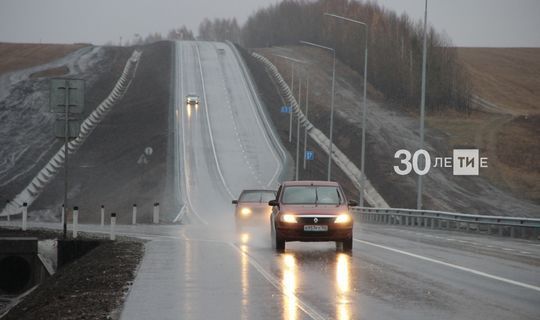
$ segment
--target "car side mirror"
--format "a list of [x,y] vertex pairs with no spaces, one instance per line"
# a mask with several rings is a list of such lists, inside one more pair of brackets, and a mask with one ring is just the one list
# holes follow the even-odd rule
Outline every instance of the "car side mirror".
[[232,204],[238,204],[238,200],[232,200]]
[[355,200],[349,200],[348,202],[348,206],[353,206],[351,207],[358,206],[358,202]]
[[279,204],[277,200],[270,200],[268,203],[269,206],[278,206]]

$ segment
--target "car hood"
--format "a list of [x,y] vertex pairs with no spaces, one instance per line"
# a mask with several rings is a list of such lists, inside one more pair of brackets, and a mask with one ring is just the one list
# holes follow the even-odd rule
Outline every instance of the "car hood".
[[343,204],[338,206],[334,205],[281,205],[280,212],[289,212],[298,215],[312,215],[316,214],[327,215],[337,215],[348,211],[348,206]]

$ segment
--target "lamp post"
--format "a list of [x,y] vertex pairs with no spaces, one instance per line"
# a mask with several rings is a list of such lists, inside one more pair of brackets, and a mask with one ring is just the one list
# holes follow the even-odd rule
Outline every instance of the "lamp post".
[[[299,154],[300,146],[299,148],[300,142],[300,121],[298,116],[297,119],[297,131],[296,152],[295,175],[296,182],[299,178]],[[304,64],[308,64],[306,61],[293,58],[287,56],[279,55],[274,54],[276,56],[285,59],[291,62],[292,64],[297,63]],[[300,72],[298,72],[299,91],[298,92],[298,104],[301,109],[301,99],[302,97],[301,92],[302,80],[300,76]],[[290,143],[292,139],[292,108],[290,111],[290,127],[289,131]],[[291,85],[291,92],[294,98],[294,82]],[[305,168],[305,160],[304,161],[304,170]],[[305,150],[305,145],[304,148]],[[305,154],[304,157],[305,158]]]
[[365,177],[365,147],[366,143],[365,138],[366,127],[367,107],[367,72],[368,50],[368,27],[366,23],[356,20],[333,14],[329,13],[324,13],[324,15],[346,21],[355,23],[365,28],[365,42],[364,65],[364,74],[363,97],[362,124],[362,131],[361,154],[361,168],[359,206],[364,207]]
[[[306,78],[306,105],[305,114],[306,120],[308,120],[309,104],[309,73]],[[306,168],[306,164],[307,140],[307,127],[305,127],[304,130],[304,150],[303,155],[304,153],[303,166],[303,170],[307,169]]]
[[[427,0],[425,0],[424,26],[423,43],[423,50],[422,73],[421,100],[421,104],[420,109],[421,109],[420,120],[420,145],[419,149],[423,149],[424,141],[424,128],[425,106],[426,77],[427,44]],[[417,194],[417,209],[420,210],[422,209],[422,175],[418,175]]]
[[333,120],[334,110],[334,102],[335,80],[335,63],[336,65],[335,49],[321,45],[305,41],[300,41],[300,43],[312,46],[326,50],[331,51],[333,54],[332,84],[331,103],[330,125],[329,144],[329,151],[328,155],[329,159],[328,161],[327,176],[327,180],[330,181],[331,175],[332,154],[333,140],[333,126],[334,118]]

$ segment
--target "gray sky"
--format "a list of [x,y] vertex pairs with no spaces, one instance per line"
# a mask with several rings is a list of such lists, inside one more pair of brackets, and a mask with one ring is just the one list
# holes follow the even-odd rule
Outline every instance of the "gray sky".
[[[236,17],[241,24],[256,9],[278,2],[274,0],[84,0],[0,0],[0,41],[9,42],[37,42],[58,43],[91,42],[95,44],[102,44],[108,41],[118,42],[120,38],[132,38],[135,33],[145,35],[151,32],[160,32],[164,35],[172,28],[185,24],[196,33],[199,22],[205,17]],[[540,0],[429,0],[428,9],[428,20],[438,31],[445,31],[457,46],[517,46],[540,47]],[[423,0],[376,0],[380,4],[399,13],[406,12],[416,20],[423,17]]]

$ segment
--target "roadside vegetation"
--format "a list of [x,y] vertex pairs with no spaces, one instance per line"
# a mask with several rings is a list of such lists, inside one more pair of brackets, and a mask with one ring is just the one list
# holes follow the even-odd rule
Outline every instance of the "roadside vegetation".
[[[365,22],[369,26],[368,43],[369,50],[368,63],[368,78],[370,83],[390,100],[399,102],[401,106],[417,106],[420,99],[421,85],[423,24],[415,22],[405,14],[400,16],[373,3],[341,0],[336,1],[322,0],[311,2],[300,0],[286,1],[259,10],[250,17],[242,29],[242,41],[246,47],[263,47],[289,45],[296,45],[302,40],[318,43],[335,48],[337,57],[357,72],[363,75],[365,32],[357,24],[347,23],[322,16],[326,11]],[[429,110],[441,110],[452,108],[461,111],[468,111],[470,104],[470,84],[465,70],[458,62],[457,52],[448,37],[437,33],[433,28],[429,28],[428,41],[428,64],[426,105]]]

